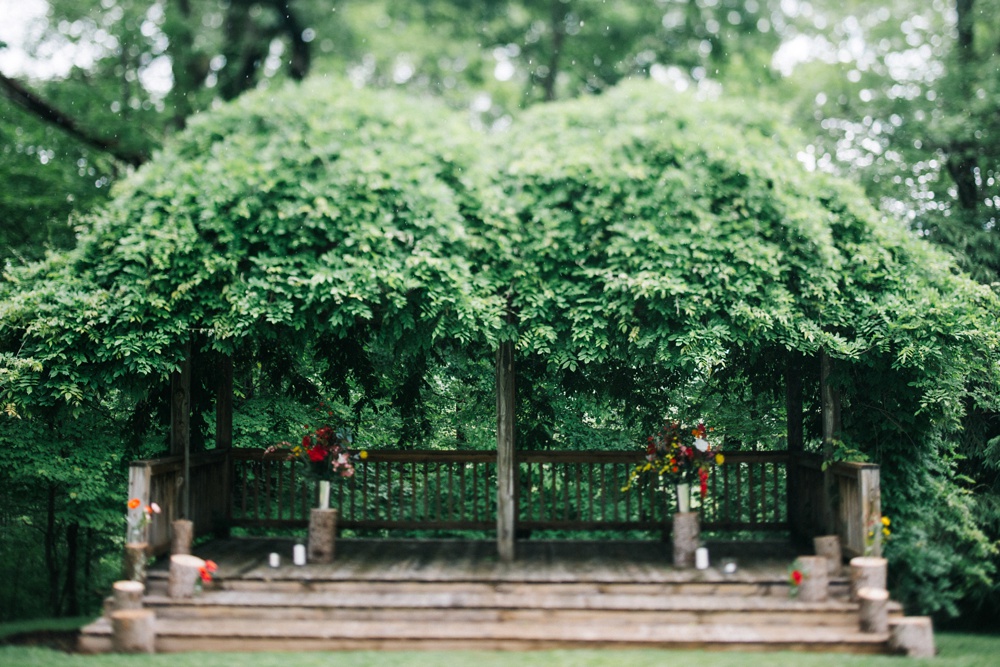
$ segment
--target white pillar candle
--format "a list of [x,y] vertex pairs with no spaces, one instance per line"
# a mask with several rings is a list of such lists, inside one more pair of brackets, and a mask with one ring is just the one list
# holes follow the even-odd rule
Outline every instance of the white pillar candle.
[[709,568],[709,558],[708,549],[704,547],[701,547],[695,550],[695,565],[697,569],[703,570]]
[[269,558],[269,564],[271,568],[276,568],[280,566],[280,557],[278,553],[270,553]]
[[300,544],[295,544],[293,550],[293,560],[295,565],[301,566],[306,564],[306,549],[304,545]]

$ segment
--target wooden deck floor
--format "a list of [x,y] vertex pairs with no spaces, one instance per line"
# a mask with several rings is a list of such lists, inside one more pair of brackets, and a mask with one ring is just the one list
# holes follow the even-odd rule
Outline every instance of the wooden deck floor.
[[[652,541],[553,541],[531,540],[517,542],[517,558],[511,563],[500,562],[494,541],[421,539],[338,539],[334,563],[294,566],[292,557],[295,540],[284,538],[232,538],[215,540],[195,547],[194,553],[220,565],[215,577],[221,581],[254,580],[396,581],[573,582],[637,583],[730,582],[783,582],[787,576],[787,568],[797,554],[791,545],[784,542],[726,543],[708,543],[711,564],[708,570],[677,569],[672,566],[671,544]],[[151,577],[166,576],[167,562],[161,559],[150,571]],[[724,573],[721,566],[724,558],[735,559],[737,567],[736,573]],[[275,568],[269,566],[270,553],[278,553],[281,565]]]

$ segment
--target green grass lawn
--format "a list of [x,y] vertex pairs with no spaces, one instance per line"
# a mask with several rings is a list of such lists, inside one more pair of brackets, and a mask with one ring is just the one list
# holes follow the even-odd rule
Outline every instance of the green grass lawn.
[[[494,667],[513,665],[521,667],[617,667],[624,664],[633,667],[746,667],[751,664],[779,667],[833,667],[837,666],[874,667],[931,665],[935,667],[995,667],[1000,655],[1000,635],[982,635],[937,633],[939,655],[932,660],[911,660],[897,657],[794,653],[756,653],[640,650],[630,651],[595,650],[518,652],[379,652],[263,653],[243,654],[221,653],[190,653],[143,656],[110,655],[90,656],[69,654],[46,648],[18,646],[0,646],[0,666],[9,667],[229,667],[236,664],[246,667],[443,667],[459,666]],[[10,626],[0,626],[0,637],[11,635]]]

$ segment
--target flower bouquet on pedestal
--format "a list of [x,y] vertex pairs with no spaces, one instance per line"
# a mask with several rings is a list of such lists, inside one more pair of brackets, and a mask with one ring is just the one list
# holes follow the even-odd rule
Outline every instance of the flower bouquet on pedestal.
[[680,421],[668,420],[660,431],[647,439],[645,461],[634,468],[624,489],[628,490],[641,476],[654,475],[659,486],[677,490],[678,512],[690,512],[690,486],[697,484],[702,498],[707,495],[709,475],[714,467],[724,462],[724,455],[707,440],[711,431],[703,422],[693,426],[685,426]]
[[318,506],[311,511],[309,533],[309,560],[316,562],[331,562],[333,558],[338,511],[330,508],[330,485],[332,481],[355,476],[355,461],[368,458],[365,451],[355,453],[351,449],[353,439],[349,430],[324,426],[303,436],[301,443],[297,445],[285,442],[268,448],[267,453],[285,450],[307,478],[317,482],[318,492]]

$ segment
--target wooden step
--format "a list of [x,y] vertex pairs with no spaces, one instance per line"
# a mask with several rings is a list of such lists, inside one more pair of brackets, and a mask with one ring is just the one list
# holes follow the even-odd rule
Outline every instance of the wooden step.
[[[648,623],[624,625],[543,623],[526,621],[486,624],[476,621],[437,623],[379,620],[340,621],[270,620],[256,624],[243,619],[215,619],[208,623],[157,618],[157,652],[205,650],[209,651],[405,649],[495,649],[522,650],[568,648],[694,648],[748,650],[811,650],[865,653],[886,652],[887,634],[863,634],[854,629],[834,627],[715,625]],[[110,624],[103,618],[87,628],[79,647],[85,652],[101,652],[110,648]]]

